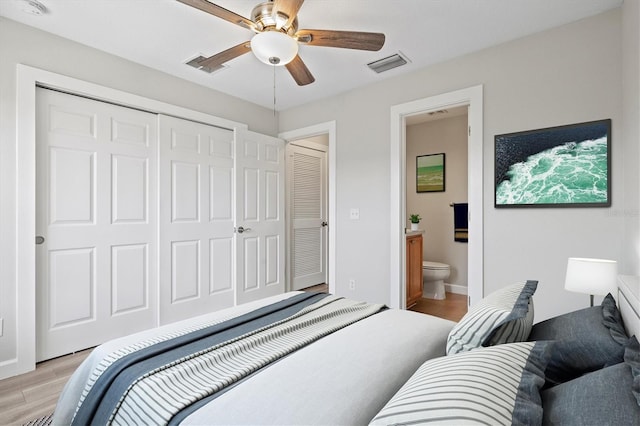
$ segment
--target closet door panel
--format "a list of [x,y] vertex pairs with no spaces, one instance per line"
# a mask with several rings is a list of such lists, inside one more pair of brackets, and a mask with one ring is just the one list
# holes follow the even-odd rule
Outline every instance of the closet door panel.
[[235,255],[233,249],[234,182],[233,131],[167,116],[160,116],[160,273],[160,324],[168,323],[234,305],[233,283]]
[[157,326],[156,296],[157,262],[157,175],[157,115],[41,88],[37,88],[36,121],[36,232],[45,242],[36,246],[37,361],[41,361],[97,345],[113,338]]
[[112,280],[113,284],[112,289],[112,314],[123,314],[130,311],[149,308],[149,301],[147,296],[149,289],[149,261],[148,244],[134,244],[132,245],[124,245],[112,247]]
[[220,238],[213,238],[209,240],[210,246],[209,250],[210,260],[209,258],[210,273],[209,290],[211,294],[222,293],[226,293],[233,290],[234,275],[233,272],[233,249],[234,245],[233,238],[225,237]]
[[145,223],[148,219],[148,207],[149,194],[147,194],[148,182],[148,165],[149,159],[145,158],[117,155],[113,155],[112,160],[112,223]]
[[244,130],[237,130],[236,135],[237,168],[236,187],[240,189],[236,197],[236,226],[238,231],[236,235],[236,302],[241,303],[255,300],[284,292],[285,245],[284,196],[285,169],[284,164],[284,141],[271,137]]

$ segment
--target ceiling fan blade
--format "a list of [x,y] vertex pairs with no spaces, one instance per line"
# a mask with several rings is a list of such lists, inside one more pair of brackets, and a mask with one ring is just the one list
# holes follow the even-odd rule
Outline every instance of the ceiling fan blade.
[[315,46],[321,46],[353,49],[362,50],[377,51],[381,49],[385,41],[385,35],[381,33],[358,32],[350,31],[320,30],[314,30],[304,29],[298,31],[295,35],[299,42]]
[[250,45],[250,41],[247,41],[207,58],[203,59],[199,61],[199,65],[210,68],[214,68],[218,67],[227,62],[233,59],[251,51]]
[[204,0],[176,0],[182,3],[190,6],[205,12],[242,27],[252,30],[256,27],[254,22],[244,17],[222,7]]
[[295,19],[304,1],[305,0],[274,0],[273,4],[272,15],[275,16],[278,12],[286,15],[288,18],[287,22],[282,27],[288,28]]
[[298,54],[296,57],[292,61],[285,65],[285,66],[298,85],[301,86],[307,85],[313,83],[315,79]]

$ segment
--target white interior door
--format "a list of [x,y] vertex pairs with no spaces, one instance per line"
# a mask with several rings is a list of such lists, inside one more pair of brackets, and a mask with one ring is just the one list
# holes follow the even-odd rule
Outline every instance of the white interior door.
[[84,98],[38,88],[36,136],[37,141],[36,230],[40,240],[36,250],[37,300],[37,361],[47,359],[96,345],[115,337],[156,326],[156,262],[157,238],[156,115]]
[[285,225],[284,186],[285,182],[284,141],[279,139],[244,130],[236,130],[236,187],[237,191],[236,202],[236,303],[243,303],[284,292],[285,242]]
[[235,185],[234,180],[234,131],[167,116],[160,116],[160,307],[160,320],[162,324],[231,306],[234,302],[233,284],[235,271],[234,232]]
[[[42,360],[93,346],[110,339],[170,322],[283,292],[285,279],[284,164],[284,141],[244,130],[234,131],[171,117],[163,116],[44,89],[37,89],[37,234],[43,238],[37,249],[37,359]],[[235,226],[247,228],[247,232],[234,234]]]
[[319,147],[315,149],[290,143],[287,148],[288,182],[290,228],[289,269],[291,276],[291,289],[300,290],[314,285],[326,283],[327,271],[327,199],[326,164],[326,147]]

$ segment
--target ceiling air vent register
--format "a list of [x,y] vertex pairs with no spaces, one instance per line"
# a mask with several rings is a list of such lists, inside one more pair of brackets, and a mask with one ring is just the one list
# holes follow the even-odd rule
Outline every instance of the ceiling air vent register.
[[185,63],[197,69],[205,72],[210,74],[219,71],[224,69],[228,67],[222,64],[211,67],[202,64],[207,59],[201,55]]
[[400,52],[399,53],[374,61],[367,64],[369,68],[377,73],[381,73],[392,69],[401,66],[405,65],[410,62],[406,56]]

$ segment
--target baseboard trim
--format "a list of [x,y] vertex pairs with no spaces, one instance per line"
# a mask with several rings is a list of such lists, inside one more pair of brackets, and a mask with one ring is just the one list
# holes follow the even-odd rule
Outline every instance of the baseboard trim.
[[451,284],[445,283],[445,291],[450,293],[466,295],[468,294],[468,287],[463,285]]

